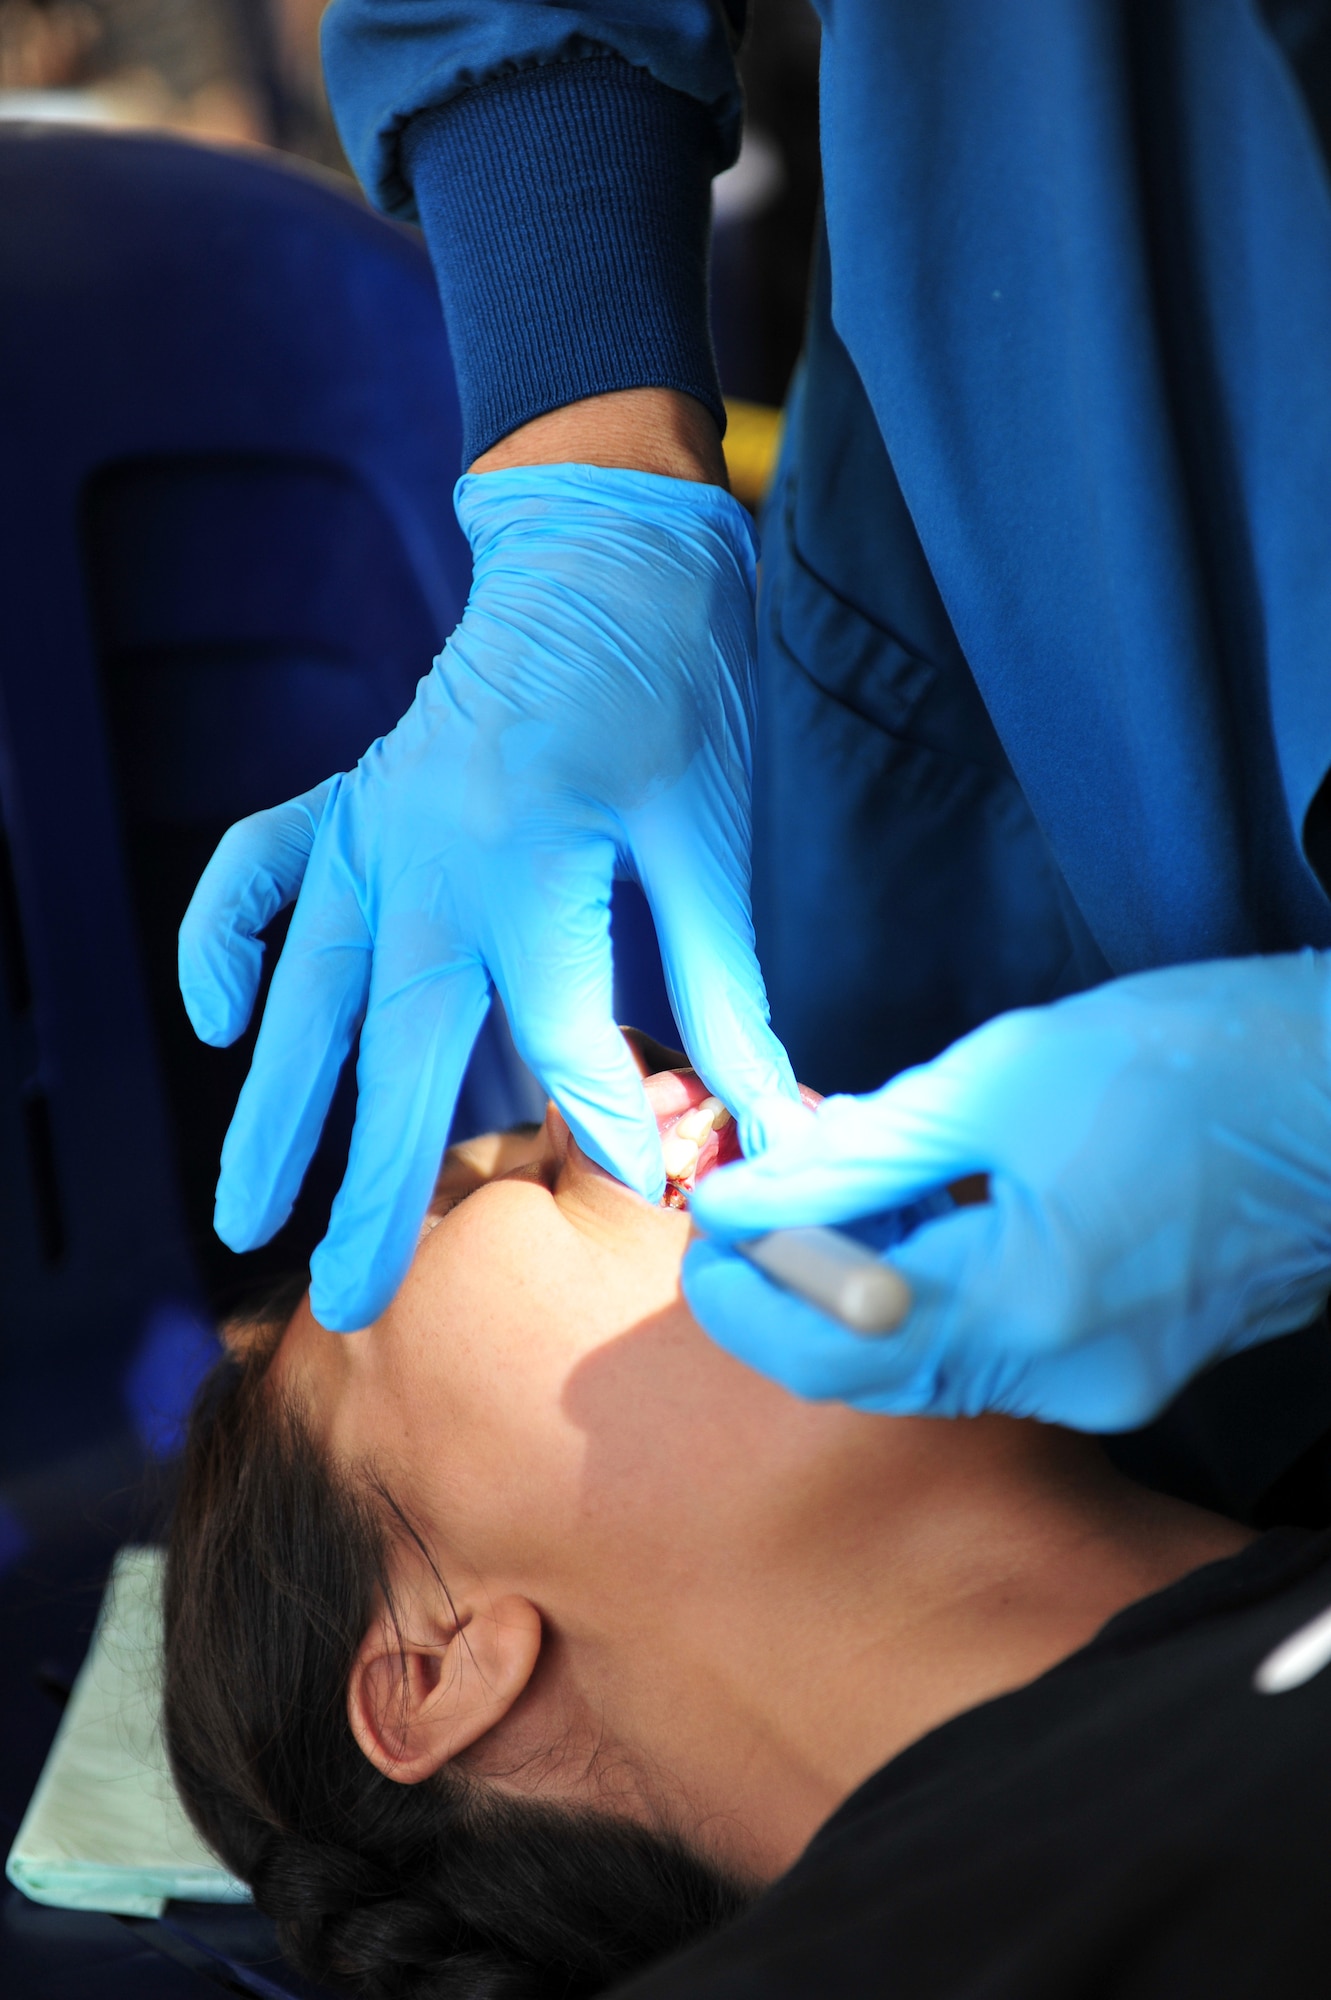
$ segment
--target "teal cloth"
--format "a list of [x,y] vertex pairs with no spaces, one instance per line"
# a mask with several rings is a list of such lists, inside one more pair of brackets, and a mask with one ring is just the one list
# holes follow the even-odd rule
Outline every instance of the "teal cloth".
[[207,1850],[185,1815],[170,1774],[161,1725],[161,1602],[163,1553],[153,1548],[125,1548],[116,1559],[92,1643],[5,1867],[9,1881],[38,1903],[128,1915],[159,1917],[168,1899],[244,1902],[250,1894]]

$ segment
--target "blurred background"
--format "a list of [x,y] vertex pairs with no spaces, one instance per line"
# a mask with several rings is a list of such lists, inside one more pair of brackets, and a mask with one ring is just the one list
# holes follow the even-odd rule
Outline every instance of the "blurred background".
[[[342,1175],[355,1101],[350,1064],[293,1218],[270,1247],[238,1258],[211,1233],[218,1153],[254,1041],[212,1051],[192,1037],[175,986],[175,934],[197,876],[228,823],[347,767],[401,712],[465,602],[470,558],[450,511],[461,436],[443,325],[419,234],[373,215],[349,175],[322,89],[318,37],[323,0],[0,0],[0,944],[0,1842],[15,1834],[84,1654],[114,1549],[159,1530],[190,1396],[216,1354],[218,1321],[308,1262]],[[748,106],[743,154],[714,195],[713,316],[736,492],[759,506],[800,341],[818,199],[817,22],[806,0],[757,0],[742,66]],[[9,1996],[296,1992],[253,1913],[174,1906],[162,1922],[42,1909],[7,1887],[0,1905],[0,1991]],[[618,1015],[676,1043],[646,905],[632,888],[615,893]],[[455,1137],[541,1111],[497,1010],[483,1032],[459,1105]]]
[[[319,56],[319,24],[327,0],[0,0],[0,118],[69,120],[169,130],[206,142],[270,146],[352,180],[326,103]],[[807,0],[753,0],[752,28],[740,61],[747,103],[744,155],[717,186],[716,332],[726,395],[765,405],[780,405],[798,351],[819,183],[817,128],[818,22]]]
[[323,0],[0,0],[0,107],[8,117],[72,119],[174,130],[205,141],[270,145],[344,173],[346,169],[322,88],[317,42]]

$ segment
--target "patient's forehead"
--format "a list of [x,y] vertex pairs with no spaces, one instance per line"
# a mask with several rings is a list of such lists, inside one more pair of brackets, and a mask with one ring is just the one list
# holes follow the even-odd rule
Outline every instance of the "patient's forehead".
[[313,1316],[307,1291],[283,1324],[279,1321],[260,1333],[251,1353],[265,1358],[264,1390],[300,1407],[302,1421],[312,1437],[327,1445],[333,1442],[334,1428],[352,1375],[352,1348],[359,1343],[360,1336],[335,1334],[321,1325]]

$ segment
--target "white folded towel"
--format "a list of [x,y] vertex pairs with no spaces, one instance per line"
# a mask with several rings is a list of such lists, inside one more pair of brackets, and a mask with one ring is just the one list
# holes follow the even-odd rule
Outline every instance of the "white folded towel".
[[242,1903],[250,1894],[205,1847],[184,1814],[170,1774],[161,1725],[162,1551],[150,1548],[125,1548],[117,1555],[92,1642],[5,1867],[8,1879],[33,1900],[62,1907],[158,1917],[169,1898]]

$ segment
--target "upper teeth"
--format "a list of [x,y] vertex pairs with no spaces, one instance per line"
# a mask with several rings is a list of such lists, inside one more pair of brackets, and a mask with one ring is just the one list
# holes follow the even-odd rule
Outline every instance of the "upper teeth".
[[723,1128],[730,1121],[731,1113],[715,1096],[709,1096],[682,1114],[671,1131],[661,1142],[666,1177],[677,1182],[690,1182],[696,1173],[701,1149],[712,1132]]

